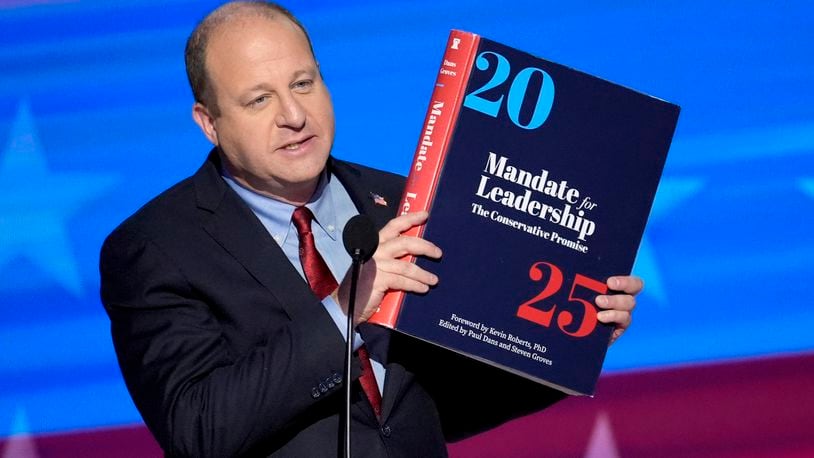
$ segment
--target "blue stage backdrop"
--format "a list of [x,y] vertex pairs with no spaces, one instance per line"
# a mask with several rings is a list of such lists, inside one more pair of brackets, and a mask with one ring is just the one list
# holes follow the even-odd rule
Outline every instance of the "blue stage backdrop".
[[[681,2],[599,1],[573,2],[414,1],[292,2],[289,6],[310,30],[319,61],[334,98],[337,121],[335,156],[406,174],[449,28],[462,28],[680,104],[684,110],[634,271],[648,281],[631,329],[609,352],[606,371],[619,372],[810,351],[814,346],[811,282],[814,277],[814,25],[814,6],[804,1]],[[152,196],[196,170],[210,147],[189,116],[192,102],[183,67],[183,48],[189,31],[215,1],[0,1],[0,438],[26,432],[34,434],[139,423],[140,419],[121,380],[98,292],[98,251],[105,235]]]

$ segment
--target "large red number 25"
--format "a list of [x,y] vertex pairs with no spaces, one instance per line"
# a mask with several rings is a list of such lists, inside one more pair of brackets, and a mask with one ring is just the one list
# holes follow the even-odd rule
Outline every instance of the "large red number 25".
[[[561,289],[563,282],[563,273],[556,265],[546,262],[537,262],[530,267],[529,274],[530,279],[536,282],[541,281],[545,275],[540,266],[545,266],[549,272],[548,279],[542,291],[533,298],[520,305],[517,312],[518,317],[531,321],[546,327],[550,327],[558,305],[554,304],[547,310],[532,306],[554,295]],[[593,304],[586,299],[574,295],[578,286],[600,294],[607,294],[607,285],[598,281],[580,274],[576,274],[567,301],[581,304],[584,309],[583,319],[579,327],[573,332],[565,328],[573,323],[574,315],[566,310],[561,310],[557,317],[557,326],[565,333],[574,337],[584,337],[592,333],[597,323],[596,310]]]

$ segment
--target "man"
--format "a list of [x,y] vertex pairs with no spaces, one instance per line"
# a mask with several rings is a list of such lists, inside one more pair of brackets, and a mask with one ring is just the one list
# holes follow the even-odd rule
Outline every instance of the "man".
[[[354,360],[352,420],[354,456],[445,456],[445,441],[470,435],[510,418],[542,408],[562,397],[557,392],[365,323],[388,289],[425,293],[439,280],[431,273],[398,259],[407,254],[439,258],[442,251],[429,241],[398,235],[425,220],[425,212],[394,217],[394,209],[373,204],[370,192],[398,202],[405,182],[402,177],[330,158],[334,134],[333,108],[304,28],[285,10],[273,4],[237,2],[221,6],[198,25],[187,44],[187,69],[195,98],[192,117],[215,147],[199,171],[147,204],[108,236],[101,253],[102,298],[109,316],[115,347],[127,386],[146,423],[168,456],[336,456],[340,441],[343,340],[342,321],[347,309],[349,260],[338,235],[347,220],[357,212],[369,215],[380,230],[380,243],[372,261],[362,269],[355,321],[365,340]],[[616,323],[615,338],[628,326],[641,281],[633,277],[614,277],[608,285],[623,294],[598,298],[601,322]],[[327,292],[318,292],[307,260],[299,255],[311,236],[335,282]],[[306,224],[298,221],[303,212],[309,214]]]

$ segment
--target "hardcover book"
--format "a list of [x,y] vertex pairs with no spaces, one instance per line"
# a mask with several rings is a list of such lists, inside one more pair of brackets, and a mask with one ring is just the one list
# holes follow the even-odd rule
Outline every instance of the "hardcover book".
[[400,206],[401,213],[426,210],[431,214],[426,224],[406,234],[428,239],[443,249],[442,260],[410,259],[440,277],[440,283],[425,295],[390,292],[370,321],[461,353],[571,394],[593,394],[613,328],[597,321],[596,295],[607,293],[606,281],[609,276],[629,274],[646,224],[678,118],[678,106],[467,32],[453,30],[449,37]]

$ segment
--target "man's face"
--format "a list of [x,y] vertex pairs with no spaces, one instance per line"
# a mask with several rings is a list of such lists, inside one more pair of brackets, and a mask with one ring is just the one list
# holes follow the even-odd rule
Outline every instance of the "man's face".
[[206,61],[210,87],[214,90],[220,114],[216,119],[204,106],[197,104],[193,111],[195,119],[212,142],[220,146],[223,153],[225,165],[238,182],[261,193],[296,204],[307,202],[313,192],[329,155],[334,137],[334,116],[330,97],[303,32],[287,18],[244,17],[223,25],[211,37],[207,48]]

